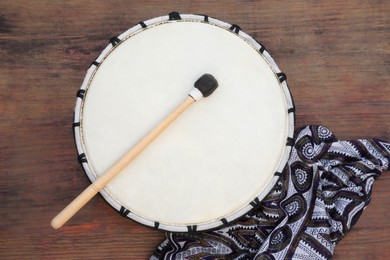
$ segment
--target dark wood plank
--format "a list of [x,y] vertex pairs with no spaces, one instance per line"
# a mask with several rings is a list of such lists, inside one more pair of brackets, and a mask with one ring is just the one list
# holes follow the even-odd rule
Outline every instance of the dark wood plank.
[[[89,65],[105,46],[110,38],[142,20],[169,13],[174,10],[184,13],[205,13],[227,22],[238,24],[247,32],[266,46],[282,70],[287,73],[289,84],[297,105],[297,126],[312,124],[326,125],[341,139],[347,139],[375,137],[390,140],[390,88],[389,83],[390,61],[389,39],[390,33],[390,4],[386,1],[292,1],[288,2],[274,1],[113,1],[35,1],[17,0],[0,2],[0,172],[2,179],[0,183],[1,205],[0,214],[0,259],[90,259],[146,259],[163,238],[165,233],[146,228],[119,216],[99,196],[90,202],[68,225],[59,230],[52,230],[49,225],[51,218],[89,183],[76,160],[71,127],[75,94]],[[353,229],[336,248],[335,259],[390,259],[389,216],[390,178],[387,171],[375,184],[371,203]]]

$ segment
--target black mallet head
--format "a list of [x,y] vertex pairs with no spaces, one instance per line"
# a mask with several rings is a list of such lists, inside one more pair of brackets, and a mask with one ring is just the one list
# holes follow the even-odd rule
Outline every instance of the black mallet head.
[[217,81],[212,75],[208,74],[204,74],[194,83],[194,87],[190,93],[188,94],[196,101],[198,101],[204,97],[207,97],[213,93],[218,86],[218,82]]
[[216,79],[212,75],[208,74],[203,74],[194,84],[195,88],[196,88],[202,93],[203,97],[207,97],[211,95],[217,88],[218,87],[218,83]]

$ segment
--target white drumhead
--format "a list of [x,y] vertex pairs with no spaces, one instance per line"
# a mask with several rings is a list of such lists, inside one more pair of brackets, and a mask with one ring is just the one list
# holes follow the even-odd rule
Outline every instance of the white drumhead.
[[260,45],[244,33],[229,30],[230,26],[217,20],[193,15],[181,15],[181,20],[169,20],[170,17],[161,17],[144,22],[132,28],[112,41],[90,69],[81,90],[86,90],[84,99],[79,99],[76,110],[76,136],[79,153],[85,155],[86,160],[82,160],[84,168],[92,181],[104,172],[187,97],[197,79],[204,73],[211,73],[218,81],[220,87],[210,96],[195,103],[186,111],[127,167],[105,187],[102,193],[106,200],[123,214],[144,224],[172,231],[202,230],[215,227],[241,216],[254,206],[253,200],[261,200],[276,182],[275,172],[281,171],[287,159],[290,148],[286,143],[293,130],[292,104],[285,80],[282,84],[277,75],[279,71],[267,52],[259,53]]

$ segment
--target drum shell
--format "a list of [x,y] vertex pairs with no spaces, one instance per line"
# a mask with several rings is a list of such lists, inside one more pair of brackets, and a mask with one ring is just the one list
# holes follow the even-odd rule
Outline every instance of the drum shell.
[[266,187],[249,202],[232,213],[219,218],[208,221],[203,221],[199,223],[188,223],[182,224],[170,223],[148,218],[134,212],[127,207],[118,202],[107,190],[102,190],[101,193],[105,200],[122,215],[130,218],[144,225],[151,227],[170,231],[183,232],[205,230],[215,228],[232,221],[243,215],[258,205],[262,198],[264,198],[276,183],[286,163],[293,144],[293,139],[295,108],[293,102],[292,97],[287,85],[286,76],[278,67],[263,45],[260,44],[240,30],[238,26],[225,23],[213,18],[201,15],[181,14],[174,13],[167,16],[160,17],[145,21],[138,24],[117,37],[113,37],[108,45],[97,59],[93,62],[88,70],[83,83],[80,89],[77,93],[77,100],[75,109],[74,124],[75,141],[78,153],[78,158],[84,169],[88,177],[91,181],[95,180],[97,176],[90,164],[85,145],[83,141],[82,122],[82,116],[85,97],[92,79],[100,65],[118,44],[125,41],[134,35],[150,27],[158,26],[160,24],[179,22],[197,22],[211,24],[230,31],[234,33],[253,47],[266,61],[272,69],[276,77],[285,96],[287,120],[287,125],[284,151],[280,158],[280,162],[273,172],[271,177]]

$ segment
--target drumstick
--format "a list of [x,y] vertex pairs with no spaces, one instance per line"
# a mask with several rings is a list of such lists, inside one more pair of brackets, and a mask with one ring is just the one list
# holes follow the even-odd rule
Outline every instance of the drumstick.
[[91,184],[77,197],[56,216],[51,222],[51,226],[55,229],[60,228],[106,185],[111,180],[117,175],[134,159],[164,130],[181,114],[192,104],[204,97],[211,95],[218,86],[218,83],[212,75],[208,74],[204,74],[194,83],[194,87],[188,95],[190,95],[186,99],[150,132],[131,149],[124,155],[108,170]]

